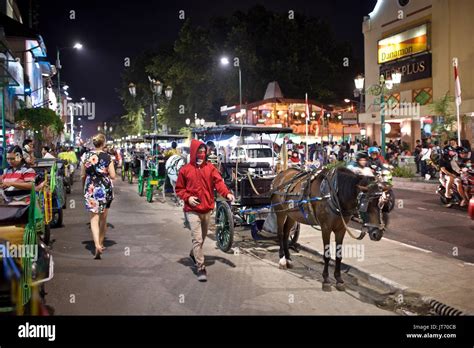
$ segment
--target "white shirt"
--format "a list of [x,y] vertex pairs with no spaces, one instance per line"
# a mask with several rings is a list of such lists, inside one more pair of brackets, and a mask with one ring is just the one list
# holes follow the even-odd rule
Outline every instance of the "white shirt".
[[42,157],[45,158],[50,158],[48,159],[56,158],[48,152]]

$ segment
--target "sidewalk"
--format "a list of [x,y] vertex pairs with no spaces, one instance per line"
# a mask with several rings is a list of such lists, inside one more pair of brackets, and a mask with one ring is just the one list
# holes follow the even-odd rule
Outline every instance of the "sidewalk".
[[425,181],[422,177],[415,177],[410,179],[408,178],[403,178],[393,177],[393,187],[396,189],[403,189],[408,190],[435,194],[439,183],[438,179],[434,180]]
[[[415,293],[432,298],[467,314],[474,314],[474,264],[467,263],[426,250],[385,238],[377,242],[373,241],[367,236],[361,241],[352,239],[347,233],[344,242],[343,265],[349,266],[348,272],[373,284],[390,291],[404,293]],[[301,233],[298,241],[303,250],[323,256],[323,249],[321,232],[306,225],[301,225]],[[334,259],[334,235],[331,235],[331,249],[332,259]],[[330,268],[330,276],[335,270]]]

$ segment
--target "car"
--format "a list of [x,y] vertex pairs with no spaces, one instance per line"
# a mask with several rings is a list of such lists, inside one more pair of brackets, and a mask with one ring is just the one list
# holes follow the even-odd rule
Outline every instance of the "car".
[[278,155],[274,152],[272,148],[266,145],[260,144],[249,144],[245,145],[240,145],[234,148],[230,156],[230,161],[233,162],[240,161],[238,162],[255,163],[260,163],[265,162],[269,164],[273,168],[277,163],[278,159]]

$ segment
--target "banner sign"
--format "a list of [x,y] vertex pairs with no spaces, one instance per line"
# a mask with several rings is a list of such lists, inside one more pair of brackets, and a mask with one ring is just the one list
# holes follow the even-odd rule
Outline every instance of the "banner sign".
[[401,83],[427,78],[430,78],[432,75],[432,57],[431,53],[425,53],[414,57],[394,62],[383,64],[380,67],[380,75],[384,75],[385,79],[391,77],[391,74],[395,72],[400,72],[402,75],[401,79]]
[[378,41],[378,64],[384,63],[398,59],[429,50],[428,29],[428,23],[424,24],[394,35],[388,37]]
[[350,125],[357,124],[358,122],[358,120],[357,113],[352,113],[344,112],[342,115],[342,123],[345,125]]

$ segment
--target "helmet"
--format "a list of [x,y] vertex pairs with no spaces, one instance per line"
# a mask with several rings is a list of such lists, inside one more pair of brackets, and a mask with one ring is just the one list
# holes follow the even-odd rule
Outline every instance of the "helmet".
[[378,153],[380,152],[378,148],[378,147],[373,146],[375,147],[370,147],[368,150],[368,154],[371,155],[373,153]]
[[444,155],[450,158],[454,157],[454,156],[456,152],[455,148],[451,146],[446,146],[443,150],[443,155]]
[[358,161],[362,159],[368,159],[369,157],[367,153],[368,152],[358,152],[355,157],[356,161]]
[[457,147],[456,150],[456,152],[459,154],[465,153],[469,153],[469,150],[465,147],[459,146],[461,147]]

